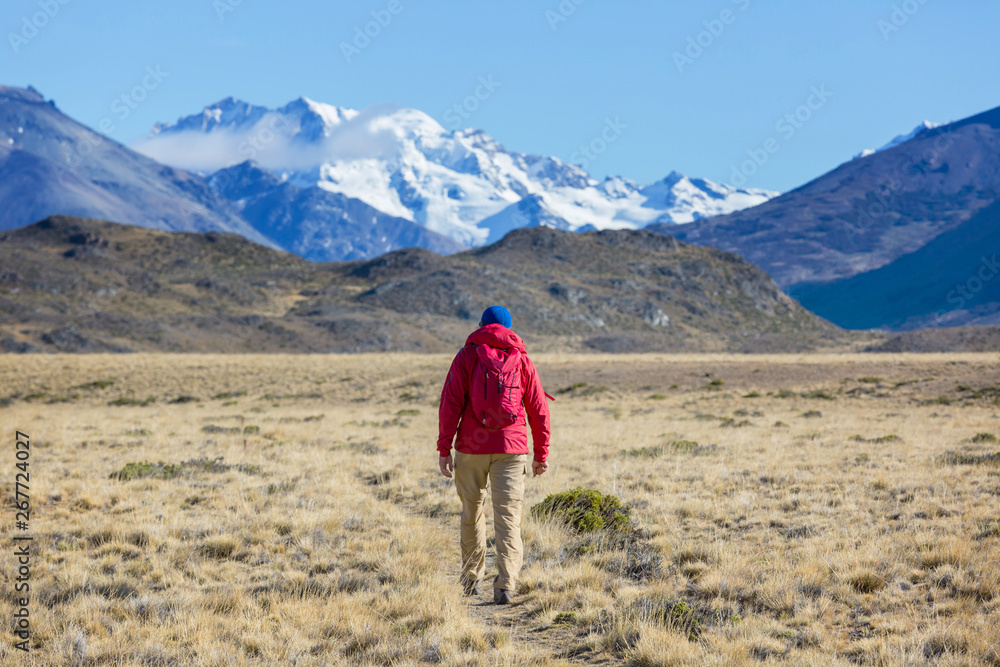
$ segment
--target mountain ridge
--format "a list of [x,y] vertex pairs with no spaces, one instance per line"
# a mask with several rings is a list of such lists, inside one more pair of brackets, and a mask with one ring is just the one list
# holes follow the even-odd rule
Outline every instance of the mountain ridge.
[[537,348],[607,351],[778,351],[839,348],[856,339],[809,312],[783,293],[762,271],[730,253],[692,246],[646,231],[619,230],[573,233],[537,227],[514,230],[495,244],[445,256],[417,248],[394,251],[374,259],[320,264],[249,242],[238,235],[217,232],[175,233],[58,215],[24,228],[0,233],[0,347],[8,351],[257,351],[344,352],[405,350],[441,352],[459,347],[485,306],[500,301],[514,312],[514,328]]
[[716,246],[737,253],[766,270],[785,290],[799,284],[832,282],[877,269],[923,247],[934,238],[961,225],[995,200],[1000,192],[1000,107],[956,122],[924,130],[910,140],[863,158],[850,161],[757,207],[698,221],[680,227],[653,224],[647,228],[693,243]]
[[[464,245],[477,246],[497,238],[489,227],[480,223],[525,200],[525,208],[538,197],[545,197],[550,216],[564,222],[567,229],[639,228],[653,221],[680,223],[760,203],[777,194],[762,190],[737,188],[671,172],[667,177],[644,187],[617,176],[600,181],[591,178],[583,169],[553,157],[512,152],[480,129],[447,130],[422,111],[383,105],[357,111],[302,98],[272,110],[229,97],[201,111],[157,127],[135,148],[167,163],[181,164],[195,150],[213,142],[230,147],[215,154],[213,163],[184,164],[208,173],[251,158],[264,168],[302,187],[316,186],[352,197],[388,215],[408,219]],[[544,225],[543,219],[527,217],[526,225]]]

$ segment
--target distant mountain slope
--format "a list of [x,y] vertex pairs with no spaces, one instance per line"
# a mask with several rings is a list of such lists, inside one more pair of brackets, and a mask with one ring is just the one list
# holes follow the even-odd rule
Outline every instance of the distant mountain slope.
[[640,231],[607,231],[576,234],[543,228],[517,229],[493,245],[444,257],[422,249],[399,250],[369,261],[314,263],[222,233],[176,234],[80,218],[54,217],[21,229],[0,233],[0,346],[5,350],[119,351],[148,350],[353,352],[367,350],[453,351],[474,327],[483,307],[502,302],[514,312],[514,329],[526,337],[533,349],[789,351],[841,345],[850,340],[847,334],[798,306],[759,269],[726,252],[682,244],[666,236]]
[[252,163],[246,162],[215,173],[209,180],[210,185],[225,197],[233,202],[244,218],[262,234],[275,240],[282,248],[314,261],[365,259],[406,247],[422,247],[444,255],[466,249],[460,244],[426,229],[409,220],[386,215],[359,200],[316,187],[300,188],[261,169]]
[[765,269],[784,289],[800,284],[840,280],[884,266],[923,247],[940,234],[958,227],[996,199],[1000,193],[1000,108],[951,124],[927,129],[904,143],[846,163],[807,184],[756,207],[678,227],[670,225],[651,225],[652,229],[692,243],[715,246],[732,251]]
[[[525,226],[545,226],[550,219],[562,220],[568,229],[638,228],[651,222],[682,223],[759,204],[778,193],[754,189],[739,189],[673,173],[661,181],[644,187],[620,177],[595,181],[581,168],[552,157],[513,152],[480,130],[446,130],[423,111],[383,106],[356,111],[301,98],[273,110],[229,97],[173,124],[158,124],[147,139],[135,145],[137,150],[166,163],[209,173],[250,159],[304,189],[315,186],[359,200],[387,215],[406,219],[469,247],[496,240],[498,228],[510,228],[512,206],[525,202],[522,212]],[[609,119],[596,129],[598,141],[615,140],[626,129],[615,119]],[[530,206],[539,196],[545,199],[544,210]]]
[[0,230],[18,228],[53,214],[66,214],[96,217],[153,228],[178,231],[200,231],[217,230],[238,233],[258,243],[274,244],[239,217],[228,202],[217,195],[197,176],[155,162],[83,126],[66,116],[34,90],[0,86]]
[[1000,324],[1000,199],[958,226],[941,234],[913,253],[905,255],[878,269],[842,280],[819,284],[801,284],[791,287],[790,294],[812,311],[847,328],[858,329],[883,328],[902,330],[939,326]]

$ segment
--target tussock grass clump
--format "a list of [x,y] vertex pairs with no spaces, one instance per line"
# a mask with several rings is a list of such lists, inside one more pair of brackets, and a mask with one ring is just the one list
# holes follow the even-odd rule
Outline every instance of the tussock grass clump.
[[949,465],[981,465],[985,464],[996,465],[1000,465],[1000,451],[995,452],[975,453],[948,451],[939,458],[940,462]]
[[991,433],[983,432],[985,433],[978,433],[969,440],[973,443],[994,443],[998,442],[997,437]]
[[631,527],[630,510],[615,496],[591,489],[577,487],[569,491],[550,495],[542,502],[532,507],[531,512],[536,519],[555,518],[579,533],[591,533],[604,530],[623,532]]
[[650,458],[655,458],[663,454],[663,447],[644,447],[638,448],[634,448],[630,450],[621,450],[620,454],[624,456]]
[[216,434],[238,433],[241,429],[238,427],[227,427],[211,424],[202,427],[201,431],[205,433]]
[[696,641],[707,627],[724,623],[735,623],[740,621],[739,616],[727,610],[711,610],[685,600],[648,598],[641,598],[632,603],[632,609],[637,616],[646,621],[658,623],[682,633],[691,641]]
[[903,439],[895,434],[889,434],[872,438],[866,438],[858,433],[848,438],[851,441],[878,444],[882,444],[894,442],[899,442]]
[[656,458],[662,455],[671,454],[698,456],[710,454],[716,452],[718,448],[716,444],[702,445],[692,440],[682,439],[678,439],[661,446],[634,448],[630,450],[621,450],[620,454],[627,457]]
[[886,578],[870,569],[864,569],[855,572],[848,576],[847,581],[853,589],[860,593],[873,593],[878,591],[885,587],[887,583]]
[[216,559],[225,559],[230,557],[234,552],[239,544],[232,538],[227,536],[217,536],[204,540],[198,547],[198,553],[205,557]]
[[166,463],[162,461],[152,462],[148,461],[132,462],[126,463],[123,468],[110,474],[109,478],[124,481],[146,478],[173,479],[185,473],[201,472],[218,473],[234,470],[247,474],[258,474],[262,472],[259,466],[245,463],[231,464],[225,464],[222,457],[211,459],[205,457],[197,459],[193,459],[176,464]]

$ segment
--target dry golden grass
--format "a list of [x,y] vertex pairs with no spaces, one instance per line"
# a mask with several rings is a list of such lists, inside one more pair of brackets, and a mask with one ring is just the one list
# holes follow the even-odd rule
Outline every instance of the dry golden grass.
[[[435,453],[437,398],[450,357],[410,355],[316,356],[0,356],[0,416],[8,442],[5,487],[13,485],[15,428],[32,436],[33,648],[30,658],[16,653],[9,632],[0,639],[3,664],[76,665],[424,664],[539,665],[578,663],[653,665],[739,664],[769,661],[796,664],[1000,664],[1000,455],[1000,444],[981,434],[1000,436],[999,355],[600,356],[547,354],[535,358],[547,390],[554,395],[551,471],[527,482],[527,505],[580,485],[615,494],[628,504],[646,535],[626,546],[594,542],[550,522],[524,521],[526,557],[517,604],[501,609],[459,595],[457,495],[439,474]],[[0,561],[5,619],[14,605],[12,548],[4,547]],[[158,477],[112,478],[112,474],[141,461],[172,463]],[[5,545],[15,533],[11,511],[0,532]]]

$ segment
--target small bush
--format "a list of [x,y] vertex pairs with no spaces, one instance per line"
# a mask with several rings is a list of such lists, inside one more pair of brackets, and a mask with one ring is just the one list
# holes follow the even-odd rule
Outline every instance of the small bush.
[[970,442],[977,443],[996,443],[998,440],[996,436],[991,433],[987,433],[979,433],[972,437]]
[[259,466],[244,463],[232,464],[223,464],[223,456],[215,459],[202,458],[190,460],[175,464],[171,464],[161,461],[155,462],[143,461],[126,463],[122,469],[111,473],[109,478],[121,481],[144,478],[174,479],[185,472],[204,472],[219,473],[234,470],[247,474],[258,474],[262,471]]
[[682,439],[669,442],[663,446],[634,448],[630,450],[621,450],[620,454],[624,456],[647,458],[655,458],[668,453],[696,456],[703,455],[715,452],[717,449],[717,445],[701,445],[694,441]]
[[628,530],[631,526],[631,520],[629,510],[617,497],[594,490],[577,487],[570,491],[550,495],[543,501],[530,509],[534,518],[556,518],[579,533],[589,533],[604,530],[620,532]]
[[883,444],[893,442],[899,442],[902,440],[898,435],[892,434],[870,438],[865,438],[858,434],[850,436],[849,440],[859,442],[879,444]]
[[74,386],[72,389],[89,390],[100,389],[104,389],[114,384],[114,380],[99,380]]
[[575,625],[577,622],[577,618],[575,612],[559,612],[553,620],[553,625]]
[[165,463],[161,461],[155,463],[147,461],[126,463],[121,470],[111,473],[110,478],[125,481],[142,478],[153,477],[164,479],[170,479],[175,477],[180,474],[181,469],[179,465]]
[[621,454],[625,456],[648,458],[655,458],[663,454],[663,447],[653,447],[649,448],[645,447],[635,448],[629,450],[621,450]]
[[232,399],[247,395],[245,391],[237,391],[235,392],[225,392],[219,393],[213,396],[213,400],[217,400]]
[[218,434],[237,433],[240,431],[240,427],[225,427],[211,424],[202,427],[202,432],[213,434]]
[[712,453],[717,450],[717,446],[713,444],[707,445],[703,445],[691,440],[682,439],[673,441],[665,447],[675,453],[696,456]]
[[115,406],[135,406],[144,407],[154,403],[156,399],[152,397],[149,397],[143,400],[136,399],[132,397],[123,397],[109,401],[108,405]]

